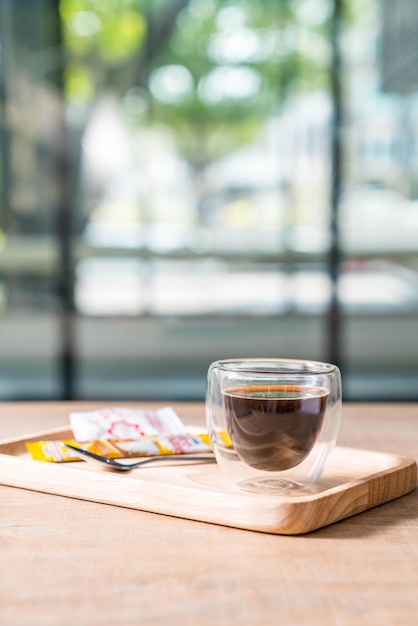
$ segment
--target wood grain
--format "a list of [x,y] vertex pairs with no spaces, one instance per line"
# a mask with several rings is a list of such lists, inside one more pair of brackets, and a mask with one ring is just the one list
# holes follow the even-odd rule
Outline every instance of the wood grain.
[[[6,626],[110,626],[116,624],[131,626],[273,626],[280,624],[287,626],[416,626],[418,611],[418,491],[308,534],[293,536],[253,532],[119,507],[0,485],[0,624]],[[339,446],[418,458],[418,404],[373,404],[344,404]],[[6,403],[0,404],[0,439],[65,425],[71,410],[104,405],[104,403]],[[202,403],[176,405],[180,417],[190,423],[205,419]]]
[[67,427],[28,435],[21,438],[0,442],[0,484],[119,506],[255,531],[282,534],[300,534],[312,531],[402,496],[414,489],[417,477],[417,468],[415,460],[378,452],[338,447],[334,451],[322,477],[308,492],[289,496],[250,494],[229,485],[216,464],[195,463],[187,464],[173,462],[162,467],[145,467],[127,474],[110,472],[85,462],[51,463],[33,461],[26,452],[25,440],[70,440],[73,432]]

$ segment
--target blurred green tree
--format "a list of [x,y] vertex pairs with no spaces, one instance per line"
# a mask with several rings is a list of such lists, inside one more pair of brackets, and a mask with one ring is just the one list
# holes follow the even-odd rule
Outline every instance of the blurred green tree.
[[266,119],[275,112],[290,93],[313,88],[327,89],[329,60],[328,27],[332,5],[331,1],[301,0],[146,0],[61,0],[60,6],[67,59],[65,86],[67,98],[87,110],[98,93],[108,90],[137,104],[129,108],[131,124],[166,124],[177,138],[180,151],[198,171],[209,162],[252,140]]

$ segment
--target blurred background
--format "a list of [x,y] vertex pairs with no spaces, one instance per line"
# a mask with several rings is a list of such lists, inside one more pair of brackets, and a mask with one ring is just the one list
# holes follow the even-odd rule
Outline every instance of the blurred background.
[[216,358],[274,356],[334,361],[342,368],[345,400],[418,400],[418,2],[409,0],[0,0],[0,400],[24,399],[204,399],[207,366]]

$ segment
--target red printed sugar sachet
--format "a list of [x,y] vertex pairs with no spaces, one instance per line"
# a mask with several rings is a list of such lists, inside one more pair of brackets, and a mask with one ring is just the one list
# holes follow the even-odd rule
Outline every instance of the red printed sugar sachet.
[[172,435],[187,435],[188,431],[174,410],[170,407],[165,407],[155,410],[148,410],[119,407],[111,407],[88,411],[71,413],[69,417],[74,439],[81,442],[95,440],[135,440],[145,436]]

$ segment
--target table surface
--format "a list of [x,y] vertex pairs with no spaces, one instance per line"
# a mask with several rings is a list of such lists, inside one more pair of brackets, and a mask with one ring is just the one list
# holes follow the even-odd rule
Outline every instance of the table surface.
[[[0,625],[7,626],[125,624],[201,626],[212,624],[230,626],[325,625],[416,626],[418,622],[418,490],[399,499],[310,534],[301,536],[277,536],[235,529],[8,487],[0,486]],[[393,453],[418,459],[418,404],[345,404],[338,444]],[[0,403],[0,439],[67,424],[70,411],[108,406],[112,403]],[[203,403],[170,403],[186,423],[204,423]],[[160,407],[161,403],[121,403],[117,406]]]

